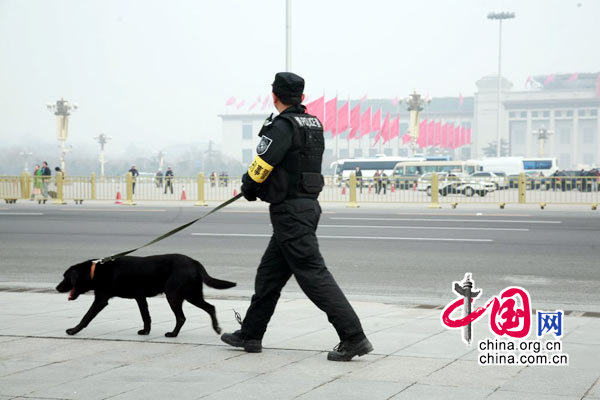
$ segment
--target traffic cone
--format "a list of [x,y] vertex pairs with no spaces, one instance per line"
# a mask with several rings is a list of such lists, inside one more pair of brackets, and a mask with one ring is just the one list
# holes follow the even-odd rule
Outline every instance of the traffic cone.
[[181,196],[181,200],[185,200],[183,201],[187,200],[186,196],[185,187],[183,187],[182,190]]
[[344,195],[346,194],[346,187],[345,184],[342,188],[342,190],[341,194]]
[[391,190],[392,193],[396,192],[395,191],[395,185],[396,184],[392,183]]
[[233,191],[233,195],[234,197],[238,195],[238,193],[237,189],[234,189]]
[[115,204],[122,204],[122,199],[121,194],[119,188],[117,192]]

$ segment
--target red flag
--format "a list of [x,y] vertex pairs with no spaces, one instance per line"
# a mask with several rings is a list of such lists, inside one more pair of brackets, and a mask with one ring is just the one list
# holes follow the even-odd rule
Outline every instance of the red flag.
[[258,102],[254,102],[249,108],[249,111],[251,111],[257,106]]
[[462,94],[459,94],[459,108],[462,107],[464,100]]
[[441,136],[440,147],[444,148],[448,148],[448,125],[449,124],[445,123],[444,124],[441,128]]
[[337,133],[341,133],[347,130],[349,126],[349,102],[347,102],[338,110],[337,119]]
[[578,75],[579,74],[575,73],[573,74],[569,77],[569,78],[567,82],[573,82],[577,80],[578,80]]
[[439,146],[441,142],[441,121],[435,124],[434,132],[434,136],[433,145],[435,146]]
[[597,77],[596,84],[596,93],[597,97],[600,97],[600,72]]
[[383,140],[383,144],[384,144],[389,140],[390,134],[389,113],[387,113],[380,131],[378,135],[376,137],[374,145],[377,143],[380,138]]
[[399,134],[399,117],[396,117],[393,121],[392,119],[390,130],[390,139],[397,137]]
[[350,112],[350,124],[351,130],[347,138],[348,140],[354,138],[360,127],[360,104],[357,104]]
[[371,126],[371,132],[376,131],[376,132],[380,132],[381,128],[381,109],[379,109],[373,114]]
[[263,103],[261,108],[263,111],[265,110],[267,106],[270,102],[272,98],[270,95],[266,95],[263,101]]
[[397,96],[391,100],[392,107],[393,105],[394,107],[398,105],[399,103],[399,99]]
[[407,133],[402,136],[402,143],[405,144],[411,141],[411,135],[408,133]]
[[424,120],[420,122],[419,127],[419,135],[417,139],[417,143],[420,149],[421,148],[426,147],[426,142],[427,136],[425,131],[426,131],[427,122],[428,121]]
[[466,144],[470,144],[472,143],[471,136],[471,128],[469,128],[466,132]]
[[360,129],[360,137],[361,137],[371,132],[371,107],[370,107],[362,114],[361,118]]
[[235,97],[231,97],[226,101],[225,105],[227,106],[235,104],[236,100]]
[[306,105],[306,111],[308,114],[316,116],[323,124],[324,118],[324,96],[321,97]]
[[427,125],[427,146],[433,146],[434,144],[434,137],[435,123],[432,119]]
[[448,147],[452,149],[456,149],[456,128],[454,124],[450,124],[448,128]]
[[551,75],[548,75],[544,82],[544,85],[546,85],[554,81],[555,77],[554,74],[549,74]]
[[239,109],[245,104],[245,100],[241,100],[237,105],[237,107],[236,105],[237,109]]
[[528,76],[525,83],[525,87],[527,88],[529,84],[530,84],[532,80],[531,81],[531,76]]
[[325,112],[324,131],[330,131],[334,137],[337,132],[336,128],[337,116],[337,97],[325,102]]
[[358,101],[361,103],[365,101],[366,99],[367,101],[367,94],[366,94]]

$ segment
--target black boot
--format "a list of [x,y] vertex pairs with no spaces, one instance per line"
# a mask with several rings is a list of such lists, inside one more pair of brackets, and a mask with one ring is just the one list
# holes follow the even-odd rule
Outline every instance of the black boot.
[[239,347],[243,348],[246,352],[253,353],[261,353],[262,349],[261,339],[253,339],[246,336],[241,330],[238,330],[233,333],[225,333],[221,336],[221,340],[227,344],[234,347]]
[[353,357],[365,355],[373,350],[373,346],[366,337],[359,340],[344,340],[337,345],[333,350],[328,353],[327,359],[331,361],[350,361]]

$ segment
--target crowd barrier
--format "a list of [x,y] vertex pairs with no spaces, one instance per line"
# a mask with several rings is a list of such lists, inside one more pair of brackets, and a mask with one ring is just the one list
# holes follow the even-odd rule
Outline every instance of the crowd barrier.
[[[461,204],[496,204],[502,208],[509,204],[538,204],[542,209],[551,204],[589,205],[595,210],[600,200],[600,180],[597,176],[531,177],[521,174],[517,180],[508,182],[504,185],[483,190],[481,185],[472,185],[448,181],[434,173],[430,181],[422,182],[412,179],[357,179],[353,174],[347,182],[340,183],[330,176],[325,177],[325,186],[319,197],[319,201],[345,203],[350,207],[357,207],[362,203],[422,203],[434,208],[444,205],[455,207]],[[131,175],[98,177],[94,174],[87,176],[64,176],[60,174],[42,179],[24,173],[19,176],[0,176],[0,197],[8,203],[13,203],[20,199],[31,199],[40,202],[49,201],[54,204],[65,204],[68,200],[79,204],[87,200],[108,200],[119,204],[132,205],[139,201],[192,201],[197,205],[206,205],[208,201],[224,201],[237,194],[241,185],[241,177],[211,176],[208,180],[202,173],[195,177],[178,177],[158,179],[154,177],[132,177]]]

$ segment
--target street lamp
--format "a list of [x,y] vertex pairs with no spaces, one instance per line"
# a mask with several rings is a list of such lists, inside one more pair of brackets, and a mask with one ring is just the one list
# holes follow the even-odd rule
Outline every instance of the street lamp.
[[104,147],[107,142],[113,138],[109,136],[108,136],[103,133],[102,133],[98,136],[93,139],[95,140],[99,143],[101,148],[99,162],[100,160],[101,166],[101,176],[103,179],[104,175],[104,166],[105,162],[104,157]]
[[533,135],[536,136],[539,142],[539,157],[544,157],[545,155],[545,142],[554,132],[545,128],[546,127],[541,127],[538,131],[533,131]]
[[64,158],[65,154],[65,143],[68,136],[68,117],[70,116],[71,112],[77,110],[78,106],[75,104],[71,104],[62,98],[54,104],[47,104],[47,109],[54,112],[57,117],[57,139],[59,140],[61,150],[60,157],[61,169],[65,174],[65,162]]
[[28,172],[28,164],[29,158],[32,154],[31,152],[27,151],[22,151],[18,153],[20,154],[19,155],[24,158],[24,172]]
[[497,147],[497,157],[500,157],[501,142],[500,131],[501,107],[501,103],[500,99],[501,95],[501,60],[502,38],[502,21],[506,19],[511,19],[515,18],[515,12],[502,12],[498,13],[492,12],[488,14],[487,18],[493,20],[499,20],[499,39],[498,62],[498,72],[497,95],[497,118],[496,125]]
[[405,100],[408,107],[407,109],[410,113],[410,120],[409,125],[411,142],[412,154],[414,157],[416,150],[417,140],[419,136],[419,114],[423,109],[423,105],[431,102],[430,97],[424,98],[419,94],[414,91]]

